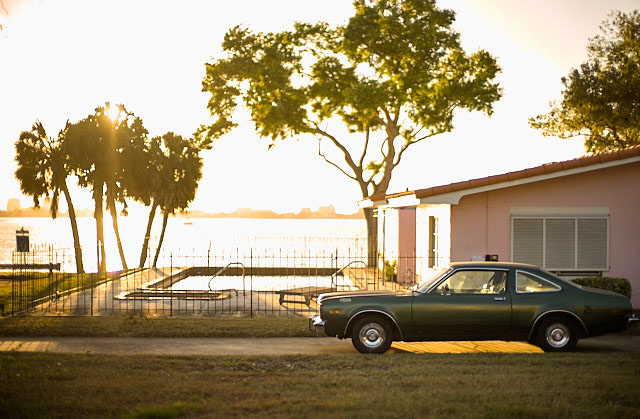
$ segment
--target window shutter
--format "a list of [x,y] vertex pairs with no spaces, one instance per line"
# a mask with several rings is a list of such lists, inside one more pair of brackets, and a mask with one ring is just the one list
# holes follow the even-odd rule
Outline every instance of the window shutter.
[[545,267],[550,269],[557,268],[562,269],[575,268],[575,218],[569,219],[546,219],[545,260]]
[[608,270],[607,249],[607,219],[578,219],[578,256],[577,260],[579,268]]
[[518,218],[513,220],[513,261],[523,263],[527,263],[539,266],[543,265],[543,219],[522,219]]

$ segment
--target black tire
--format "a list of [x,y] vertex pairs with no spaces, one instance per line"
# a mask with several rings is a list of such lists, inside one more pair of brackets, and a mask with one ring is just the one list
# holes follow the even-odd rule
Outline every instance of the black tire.
[[362,353],[382,354],[388,350],[391,345],[393,338],[393,330],[388,321],[378,316],[364,316],[356,321],[351,332],[352,343],[357,350]]
[[537,344],[546,352],[567,352],[575,349],[578,339],[578,333],[574,322],[566,317],[553,316],[546,319],[540,324],[537,334]]

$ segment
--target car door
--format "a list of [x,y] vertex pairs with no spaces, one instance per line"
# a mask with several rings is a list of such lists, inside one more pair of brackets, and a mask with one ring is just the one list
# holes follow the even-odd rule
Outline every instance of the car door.
[[507,289],[508,269],[457,269],[426,293],[416,293],[412,302],[412,313],[415,330],[421,339],[432,340],[460,339],[464,340],[483,339],[503,339],[507,336],[511,322],[511,297]]

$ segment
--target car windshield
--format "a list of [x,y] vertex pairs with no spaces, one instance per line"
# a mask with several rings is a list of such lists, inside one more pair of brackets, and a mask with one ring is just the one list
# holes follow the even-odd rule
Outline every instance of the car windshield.
[[424,280],[410,288],[413,291],[422,292],[420,293],[425,293],[435,284],[451,271],[451,267],[446,266],[442,268],[437,271],[430,277]]

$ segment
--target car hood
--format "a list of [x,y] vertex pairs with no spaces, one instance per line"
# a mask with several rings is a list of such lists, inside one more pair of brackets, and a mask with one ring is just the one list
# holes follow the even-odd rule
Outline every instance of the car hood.
[[398,296],[411,295],[413,291],[405,289],[406,290],[386,291],[358,291],[338,292],[334,292],[321,294],[318,298],[318,303],[331,299],[350,298],[376,297],[391,296]]

